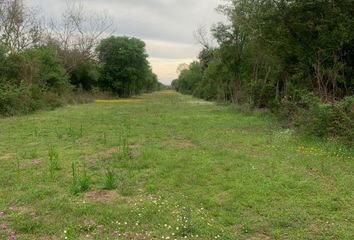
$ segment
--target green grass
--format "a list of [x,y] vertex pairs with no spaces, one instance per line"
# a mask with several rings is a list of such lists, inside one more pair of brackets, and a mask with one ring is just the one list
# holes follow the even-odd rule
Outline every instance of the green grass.
[[15,230],[17,239],[202,239],[354,239],[354,151],[335,143],[299,137],[293,131],[278,128],[271,116],[264,113],[242,113],[229,106],[220,106],[178,94],[155,93],[140,97],[140,101],[121,103],[98,103],[66,107],[50,112],[42,112],[27,116],[0,119],[0,210],[5,211],[0,217],[0,226],[6,223],[6,230],[0,230],[0,239],[7,239],[8,233]]

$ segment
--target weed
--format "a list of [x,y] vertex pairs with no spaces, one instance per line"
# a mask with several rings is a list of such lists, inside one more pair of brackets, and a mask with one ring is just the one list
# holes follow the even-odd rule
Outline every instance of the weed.
[[83,163],[83,170],[81,175],[79,177],[77,174],[77,169],[76,164],[74,161],[71,166],[72,174],[72,182],[70,188],[70,192],[75,195],[79,193],[88,191],[90,187],[90,178],[87,173],[87,170],[86,163]]
[[83,125],[81,123],[80,128],[80,136],[82,139],[83,135]]
[[60,170],[59,161],[59,154],[55,149],[53,145],[49,145],[48,149],[49,165],[49,170],[51,178],[54,178],[55,172],[55,171]]
[[73,161],[71,165],[72,177],[72,182],[70,186],[70,192],[74,193],[72,194],[77,194],[79,192],[78,189],[78,183],[76,169],[76,163],[74,162]]
[[105,180],[104,189],[111,190],[116,189],[117,187],[117,178],[116,174],[113,169],[109,168],[105,170]]
[[105,146],[107,143],[107,137],[105,132],[104,131],[103,136],[102,142]]
[[83,164],[83,172],[81,177],[80,175],[79,181],[80,191],[83,192],[87,192],[85,191],[89,190],[90,186],[90,178],[87,173],[87,167],[85,161]]
[[32,149],[30,153],[30,159],[34,159],[38,158],[38,153],[37,149]]
[[20,162],[21,160],[19,156],[18,155],[17,153],[16,156],[16,174],[17,184],[20,184],[21,180],[21,171]]
[[130,150],[128,135],[129,137],[128,130],[129,129],[123,129],[120,135],[120,144],[121,148],[120,151],[119,156],[121,159],[119,160],[129,160],[131,156],[131,148]]

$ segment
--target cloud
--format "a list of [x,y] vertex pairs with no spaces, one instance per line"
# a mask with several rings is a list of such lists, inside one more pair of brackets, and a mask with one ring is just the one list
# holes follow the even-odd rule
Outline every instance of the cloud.
[[[186,60],[196,59],[200,48],[193,37],[193,32],[200,26],[205,26],[208,28],[214,23],[223,20],[223,17],[215,12],[215,8],[220,4],[224,3],[224,0],[81,0],[87,9],[95,11],[107,11],[114,19],[117,35],[126,35],[140,38],[146,42],[151,61],[158,60],[157,62],[152,62],[155,71],[161,80],[168,83],[176,77],[176,69],[172,69],[177,63]],[[65,7],[65,0],[25,0],[26,3],[32,6],[39,6],[43,11],[46,17],[59,17],[62,13]],[[162,61],[166,61],[165,65]]]
[[143,39],[146,44],[146,48],[148,52],[153,53],[152,57],[160,58],[173,59],[194,58],[197,56],[200,50],[200,46],[196,44],[192,44],[173,42],[169,41],[155,40],[147,39]]

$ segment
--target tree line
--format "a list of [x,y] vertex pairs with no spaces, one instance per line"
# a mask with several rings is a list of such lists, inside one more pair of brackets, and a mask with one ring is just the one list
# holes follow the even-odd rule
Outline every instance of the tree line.
[[218,46],[212,48],[204,31],[199,30],[197,36],[204,47],[197,60],[188,66],[182,65],[179,69],[180,75],[172,84],[178,91],[205,99],[236,103],[253,107],[270,109],[283,119],[307,131],[323,137],[341,137],[350,142],[354,141],[353,119],[354,115],[354,2],[350,0],[260,0],[230,0],[226,4],[219,6],[217,10],[228,18],[227,23],[219,23],[214,25],[210,31]]
[[160,85],[148,62],[144,42],[136,38],[121,36],[113,36],[114,23],[111,17],[104,13],[87,11],[80,1],[67,1],[66,8],[59,19],[42,20],[40,12],[25,5],[22,0],[0,0],[0,115],[11,115],[19,113],[27,113],[40,109],[53,108],[61,105],[66,101],[80,101],[80,96],[104,91],[122,97],[128,97],[133,95],[156,90]]

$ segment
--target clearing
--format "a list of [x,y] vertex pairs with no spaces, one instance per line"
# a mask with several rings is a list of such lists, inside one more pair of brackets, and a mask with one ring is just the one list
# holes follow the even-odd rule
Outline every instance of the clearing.
[[13,234],[18,239],[198,239],[202,240],[215,239],[354,239],[354,149],[348,149],[337,144],[299,137],[293,131],[276,128],[273,118],[265,113],[241,113],[229,106],[221,106],[168,91],[140,96],[134,100],[100,101],[90,104],[65,107],[51,112],[42,112],[27,116],[0,119],[0,239],[6,239]]

